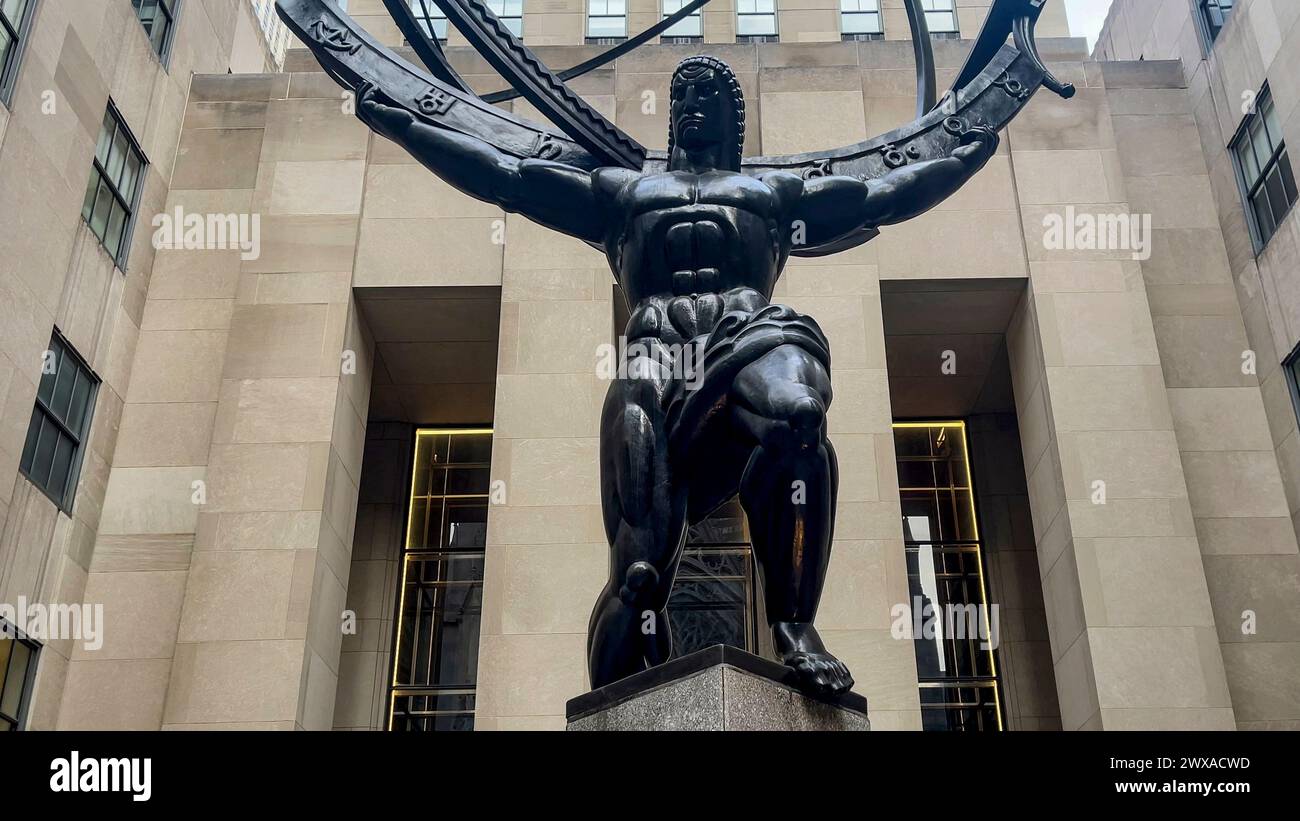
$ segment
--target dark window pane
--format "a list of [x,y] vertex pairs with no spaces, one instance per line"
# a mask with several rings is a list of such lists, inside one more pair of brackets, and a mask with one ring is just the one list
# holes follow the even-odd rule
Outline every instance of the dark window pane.
[[126,220],[127,212],[120,204],[115,201],[112,207],[112,213],[104,239],[105,247],[111,257],[116,260],[120,251],[126,227]]
[[22,22],[25,11],[30,0],[3,0],[0,3],[0,11],[13,28],[17,29]]
[[136,7],[138,17],[144,26],[147,32],[151,32],[156,18],[158,14],[158,5],[157,0],[133,0],[133,3]]
[[456,692],[414,693],[400,692],[395,695],[393,705],[393,729],[397,731],[468,731],[473,729],[474,719],[475,696],[471,691]]
[[88,412],[93,386],[91,379],[83,372],[79,371],[66,424],[73,433],[80,437],[84,434],[82,426]]
[[734,498],[721,506],[703,520],[690,528],[688,536],[688,544],[692,546],[726,546],[748,544],[748,538],[745,531],[746,520],[738,499]]
[[1288,153],[1284,147],[1278,159],[1278,165],[1281,171],[1284,187],[1288,201],[1293,206],[1300,197],[1297,193],[1297,187]]
[[492,446],[491,435],[460,435],[450,438],[450,461],[459,464],[471,463],[484,464],[490,463]]
[[408,557],[402,617],[404,638],[399,649],[399,684],[433,686],[472,686],[475,682],[481,607],[483,559],[481,554],[469,556]]
[[10,54],[13,50],[14,39],[9,34],[7,30],[0,26],[0,76],[7,68]]
[[19,641],[6,641],[5,644],[12,644],[10,651],[11,656],[5,677],[3,691],[0,695],[0,711],[11,717],[17,717],[21,704],[23,689],[25,685],[27,669],[31,654],[31,649],[26,643]]
[[[89,425],[98,380],[60,337],[56,336],[50,342],[50,352],[57,357],[55,372],[44,374],[32,414],[20,466],[28,478],[64,509],[68,508],[72,500],[69,486],[77,472],[81,457],[82,438]],[[62,421],[67,427],[66,433],[56,420]]]
[[1260,116],[1264,123],[1270,142],[1274,149],[1282,145],[1283,141],[1283,133],[1278,122],[1274,103],[1269,96],[1259,108]]
[[102,240],[105,235],[114,200],[106,182],[101,180],[90,224],[92,232]]
[[733,497],[690,530],[688,546],[684,552],[668,606],[669,619],[673,641],[673,657],[679,657],[716,644],[724,644],[755,652],[755,634],[758,617],[754,583],[753,558],[746,531],[744,514],[738,500]]
[[1241,165],[1247,188],[1252,187],[1259,177],[1259,167],[1255,159],[1254,153],[1248,140],[1246,140],[1238,146],[1237,152]]
[[1265,184],[1268,192],[1274,224],[1280,224],[1288,211],[1290,204],[1284,186],[1280,169],[1275,165],[1270,171]]
[[486,547],[487,505],[482,500],[447,500],[445,508],[445,520],[442,547],[452,549],[482,549]]
[[[430,504],[430,499],[419,497],[412,497],[409,515],[407,541],[406,546],[410,549],[437,548],[437,543],[431,544],[428,535],[428,516]],[[439,499],[439,510],[442,505]]]
[[68,411],[77,375],[78,368],[65,354],[61,359],[52,397],[48,401],[49,410],[60,420],[66,420],[68,416]]
[[75,449],[74,443],[66,435],[60,434],[53,457],[50,478],[48,484],[49,491],[61,500],[65,497]]
[[900,478],[906,566],[908,583],[914,645],[925,730],[1001,730],[995,695],[994,661],[988,647],[980,647],[987,637],[988,625],[978,533],[966,456],[965,427],[957,423],[895,426],[895,442]]
[[1272,156],[1273,148],[1264,129],[1263,118],[1256,114],[1250,128],[1250,139],[1254,146],[1256,156],[1262,169]]
[[126,166],[123,173],[123,178],[119,190],[124,200],[130,203],[134,201],[136,187],[139,181],[141,169],[141,160],[135,152],[131,152],[128,157]]
[[170,25],[170,21],[163,12],[159,11],[155,17],[154,22],[150,36],[151,45],[156,54],[161,56],[165,46],[165,42]]
[[1256,195],[1252,202],[1261,235],[1261,239],[1266,242],[1272,237],[1276,229],[1268,199],[1267,190],[1262,188]]
[[21,459],[21,469],[30,475],[34,459],[44,416],[39,408],[34,408],[32,414],[23,453]]
[[480,468],[450,468],[446,470],[446,486],[445,494],[451,495],[488,494],[490,480],[488,467]]
[[409,520],[400,597],[397,649],[394,658],[390,727],[394,730],[441,731],[472,729],[480,631],[487,510],[488,463],[491,455],[491,434],[432,431],[418,431],[412,472]]
[[30,476],[37,485],[43,488],[48,488],[48,482],[52,465],[53,455],[59,435],[56,425],[50,419],[42,418],[41,430],[32,463]]
[[108,161],[110,151],[116,129],[116,123],[110,111],[105,116],[97,144],[96,153],[96,157],[101,165],[105,165]]
[[[7,680],[7,670],[11,652],[11,648],[17,643],[7,638],[0,637],[0,693],[3,693],[4,687]],[[8,630],[10,625],[6,622],[0,622],[0,630]],[[10,632],[6,632],[2,635],[6,637],[11,637]]]
[[131,220],[131,212],[145,169],[145,162],[132,142],[128,132],[118,120],[111,105],[106,113],[97,146],[97,164],[93,166],[82,211],[83,217],[115,262],[124,266],[125,262],[120,258],[127,245],[127,229]]
[[749,633],[750,609],[748,577],[726,578],[708,566],[708,556],[704,553],[687,552],[684,558],[668,604],[673,640],[673,657],[679,657],[719,643],[751,650]]
[[89,222],[92,215],[97,191],[99,186],[99,178],[98,173],[93,173],[88,183],[82,213],[83,220]]
[[51,347],[42,355],[42,372],[41,381],[38,388],[38,398],[48,406],[52,400],[58,376],[62,368],[62,362],[65,357],[65,352],[56,339],[51,341]]
[[19,50],[19,40],[25,35],[24,18],[29,0],[0,0],[0,84],[0,95],[7,94],[13,84],[15,63]]
[[105,169],[108,179],[116,185],[118,183],[121,172],[124,166],[129,146],[126,134],[119,130],[113,142]]

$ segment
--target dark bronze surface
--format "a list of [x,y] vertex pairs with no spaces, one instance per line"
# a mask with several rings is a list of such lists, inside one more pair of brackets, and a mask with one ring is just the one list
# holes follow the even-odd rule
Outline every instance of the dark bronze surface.
[[[611,380],[599,429],[602,506],[611,552],[609,577],[591,615],[588,639],[591,685],[599,688],[669,660],[672,636],[666,608],[689,526],[738,493],[748,520],[775,651],[806,691],[825,696],[846,693],[854,683],[847,668],[827,651],[813,625],[830,555],[838,478],[835,453],[826,433],[826,411],[832,401],[829,344],[814,320],[770,300],[789,256],[829,254],[875,237],[879,227],[908,220],[945,200],[983,167],[998,148],[998,134],[1042,84],[1055,84],[1034,51],[1032,31],[1042,0],[997,0],[976,48],[989,54],[983,67],[912,124],[872,140],[827,152],[742,159],[745,107],[739,84],[727,64],[709,56],[687,58],[672,75],[668,153],[649,153],[586,106],[476,0],[438,0],[450,18],[500,71],[565,131],[564,135],[502,112],[469,93],[406,64],[321,0],[280,0],[280,13],[333,77],[358,92],[357,115],[455,188],[602,249],[632,308],[618,378]],[[922,79],[918,98],[929,97]]]

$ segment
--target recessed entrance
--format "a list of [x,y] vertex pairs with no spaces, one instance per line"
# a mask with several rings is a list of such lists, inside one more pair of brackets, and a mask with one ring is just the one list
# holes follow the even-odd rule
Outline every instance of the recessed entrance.
[[1024,279],[882,281],[882,304],[910,599],[898,612],[914,642],[924,729],[943,731],[995,731],[1003,729],[1049,729],[1059,726],[1059,715],[1005,334],[1027,286]]

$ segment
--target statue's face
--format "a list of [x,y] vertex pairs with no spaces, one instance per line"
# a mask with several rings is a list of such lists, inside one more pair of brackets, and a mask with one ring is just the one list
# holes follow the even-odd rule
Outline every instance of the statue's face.
[[673,101],[671,114],[676,144],[685,150],[695,151],[723,142],[726,138],[726,128],[729,100],[715,72],[709,68],[685,76],[680,74],[674,78]]

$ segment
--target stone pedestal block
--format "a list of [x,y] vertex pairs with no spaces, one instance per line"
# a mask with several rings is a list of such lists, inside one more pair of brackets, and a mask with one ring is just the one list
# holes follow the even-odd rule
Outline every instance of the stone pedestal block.
[[574,698],[567,703],[568,731],[713,730],[768,730],[785,731],[870,730],[865,697],[851,693],[832,701],[818,700],[799,691],[794,685],[794,674],[789,668],[732,647],[715,645]]

